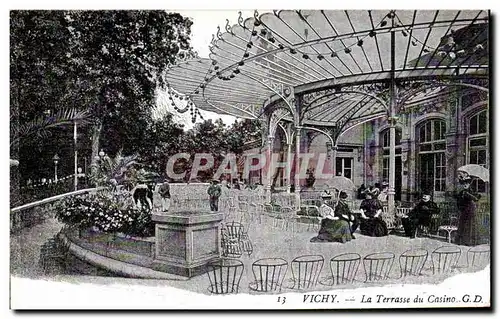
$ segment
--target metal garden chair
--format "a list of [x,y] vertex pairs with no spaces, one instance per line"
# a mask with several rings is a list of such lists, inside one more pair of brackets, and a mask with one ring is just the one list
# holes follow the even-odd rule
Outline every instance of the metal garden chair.
[[335,256],[330,259],[330,268],[331,276],[325,278],[320,281],[321,284],[329,286],[350,284],[350,283],[354,282],[356,276],[361,262],[361,256],[356,253],[344,253]]
[[210,285],[208,288],[208,291],[213,294],[221,294],[238,293],[241,279],[244,269],[244,265],[241,261],[234,259],[223,259],[207,263],[207,274],[209,279]]
[[486,266],[486,265],[490,263],[490,246],[488,245],[481,245],[479,246],[471,247],[467,252],[467,266],[471,268],[482,268]]

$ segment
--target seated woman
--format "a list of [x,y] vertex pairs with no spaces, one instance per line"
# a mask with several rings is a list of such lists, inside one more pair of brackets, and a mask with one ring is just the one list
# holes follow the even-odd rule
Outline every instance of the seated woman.
[[332,195],[330,191],[325,191],[322,195],[323,203],[320,208],[321,227],[317,236],[312,238],[309,242],[339,242],[344,243],[353,239],[349,222],[352,216],[348,206],[344,201],[347,197],[347,193],[341,193],[339,202],[337,204],[331,201]]
[[388,229],[386,224],[380,216],[382,212],[383,207],[381,202],[377,198],[379,191],[374,192],[369,190],[365,194],[365,198],[362,202],[360,206],[361,217],[360,222],[360,228],[361,234],[373,237],[380,237],[388,235]]

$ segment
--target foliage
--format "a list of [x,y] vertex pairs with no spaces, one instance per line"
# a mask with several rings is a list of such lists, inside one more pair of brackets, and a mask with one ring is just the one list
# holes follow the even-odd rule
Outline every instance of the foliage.
[[[18,205],[30,203],[57,195],[74,191],[74,184],[73,179],[68,179],[64,180],[59,180],[58,183],[53,183],[36,186],[32,185],[26,186],[21,188],[21,196],[20,200],[21,202],[16,205]],[[83,186],[81,182],[78,186]]]
[[137,164],[137,155],[126,156],[122,156],[122,152],[120,150],[115,157],[104,156],[103,158],[99,158],[95,164],[92,164],[96,167],[91,172],[90,179],[91,183],[97,186],[109,186],[113,187],[119,184],[122,184],[125,179],[130,176],[125,173],[135,164]]
[[18,126],[12,127],[10,146],[11,146],[24,140],[34,138],[32,137],[41,138],[45,138],[49,136],[50,132],[49,130],[64,126],[69,126],[76,122],[80,124],[85,122],[87,119],[89,114],[87,110],[79,111],[76,109],[62,109],[52,116],[47,116],[45,115],[36,117],[32,120],[22,123]]
[[[88,125],[78,127],[78,154],[80,159],[85,157],[95,163],[98,150],[103,149],[111,156],[139,154],[134,160],[149,164],[148,169],[159,172],[164,171],[169,157],[178,152],[186,152],[194,156],[195,152],[212,153],[217,166],[228,152],[241,154],[248,142],[260,138],[260,121],[240,120],[227,127],[220,121],[203,121],[187,132],[168,114],[159,120],[154,120],[152,114],[155,104],[157,90],[161,89],[164,83],[163,75],[166,68],[179,60],[196,56],[190,45],[190,36],[192,21],[178,14],[161,11],[135,11],[131,10],[97,11],[10,11],[11,30],[10,34],[11,68],[11,142],[21,143],[19,171],[23,173],[22,180],[46,177],[54,171],[52,155],[46,150],[57,150],[61,158],[59,165],[59,175],[73,173],[73,162],[69,160],[73,155],[72,130],[66,130],[63,125],[87,115]],[[102,185],[114,179],[121,183],[133,183],[136,177],[131,164],[124,172],[113,169],[103,169],[93,177]],[[51,139],[35,141],[34,136],[46,136],[47,128],[54,128]],[[206,180],[213,172],[199,175],[200,180]],[[11,145],[11,151],[17,155],[17,145]],[[24,130],[26,138],[20,138]],[[185,168],[190,169],[190,163]]]
[[[194,56],[189,43],[190,29],[192,22],[179,14],[162,11],[133,11],[115,10],[113,11],[69,11],[70,20],[69,25],[71,29],[72,59],[81,74],[85,74],[85,87],[91,88],[91,92],[85,92],[84,97],[94,99],[90,107],[95,120],[93,140],[95,144],[99,144],[99,136],[102,132],[106,137],[103,147],[112,154],[122,147],[127,154],[135,153],[142,140],[147,139],[144,128],[149,124],[155,101],[155,90],[164,85],[163,76],[165,69],[175,62],[178,56]],[[93,147],[94,154],[99,148]]]
[[[66,136],[37,144],[30,138],[20,140],[20,136],[12,133],[26,123],[44,123],[46,111],[54,114],[69,109],[90,112],[92,122],[89,130],[79,128],[79,144],[91,140],[92,161],[100,149],[104,148],[111,155],[123,149],[124,154],[136,154],[142,142],[148,138],[146,129],[151,123],[151,110],[155,102],[155,91],[163,85],[164,70],[178,59],[196,56],[189,45],[191,21],[180,14],[157,10],[139,11],[126,10],[100,11],[10,11],[10,44],[11,57],[10,61],[11,115],[11,136],[22,142],[22,147],[27,150],[35,146],[30,152],[25,151],[21,162],[28,162],[25,167],[30,170],[43,169],[47,164],[38,160],[48,149],[68,147]],[[11,150],[17,156],[17,145],[12,145]],[[99,147],[100,140],[104,141],[103,146]]]
[[227,136],[228,140],[227,141],[230,151],[236,154],[241,154],[245,150],[244,147],[245,144],[256,140],[260,140],[262,132],[261,127],[261,122],[258,120],[252,120],[244,119],[246,120],[236,121],[228,128]]
[[191,153],[192,149],[189,149],[189,144],[186,139],[186,134],[182,125],[174,122],[172,114],[167,114],[151,123],[145,129],[147,137],[141,142],[139,146],[140,161],[150,165],[150,169],[159,172],[164,171],[169,157],[179,152],[187,151]]
[[57,202],[56,212],[56,216],[58,220],[72,226],[83,228],[95,227],[101,231],[110,233],[119,232],[132,236],[138,236],[145,237],[154,235],[154,224],[151,220],[151,211],[144,209],[139,210],[135,207],[131,193],[124,191],[113,191],[105,190],[92,193],[63,198],[58,204]]
[[69,69],[68,59],[66,54],[70,49],[69,40],[70,34],[64,12],[60,11],[10,11],[10,74],[11,96],[11,110],[16,109],[21,123],[43,115],[46,110],[69,107],[70,103],[60,103],[65,98],[67,82],[72,75],[67,73]]

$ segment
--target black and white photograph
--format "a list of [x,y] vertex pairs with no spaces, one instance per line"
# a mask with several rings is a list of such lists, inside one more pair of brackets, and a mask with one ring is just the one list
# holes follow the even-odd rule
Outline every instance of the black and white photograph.
[[9,9],[10,237],[10,308],[14,310],[46,309],[279,310],[465,308],[491,308],[491,184],[492,155],[490,98],[491,11],[476,9],[235,9],[227,10],[115,9],[103,10],[61,9],[45,10]]

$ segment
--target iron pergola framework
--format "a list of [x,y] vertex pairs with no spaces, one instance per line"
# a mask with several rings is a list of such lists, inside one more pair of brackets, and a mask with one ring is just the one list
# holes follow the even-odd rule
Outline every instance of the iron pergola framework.
[[[340,11],[296,11],[284,10],[259,15],[256,10],[253,17],[244,20],[240,15],[237,24],[232,25],[226,20],[225,33],[218,29],[211,42],[209,58],[182,62],[169,70],[167,76],[172,103],[179,112],[190,111],[195,117],[199,109],[250,119],[265,119],[269,145],[273,142],[277,128],[283,129],[287,140],[289,161],[292,141],[295,140],[295,153],[299,155],[301,130],[308,129],[327,134],[335,152],[337,139],[351,127],[383,117],[387,118],[390,130],[389,211],[394,210],[395,129],[399,114],[438,103],[444,103],[465,90],[476,90],[488,92],[489,62],[488,31],[489,11],[480,10],[466,11],[394,11]],[[295,173],[295,185],[299,185],[299,176]],[[271,189],[269,176],[267,188]]]

